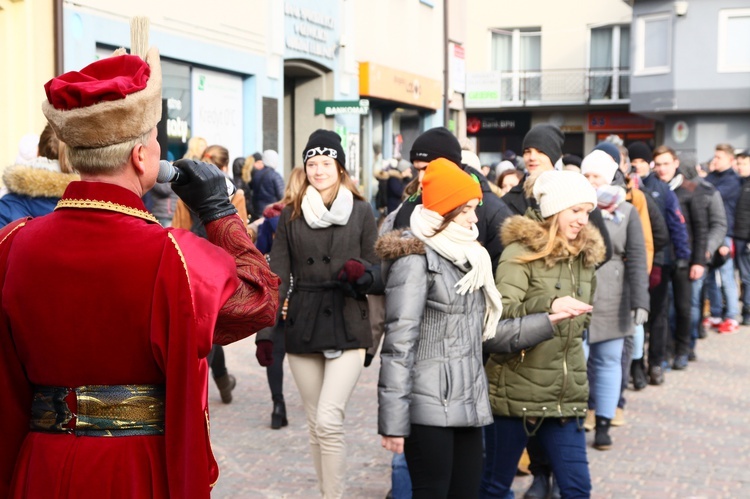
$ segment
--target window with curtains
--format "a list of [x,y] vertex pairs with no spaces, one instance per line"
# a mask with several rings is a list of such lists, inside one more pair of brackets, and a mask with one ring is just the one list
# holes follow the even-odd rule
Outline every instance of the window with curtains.
[[671,72],[671,57],[672,21],[671,14],[664,13],[639,16],[636,22],[636,36],[635,71],[637,75],[665,74]]
[[630,56],[630,27],[625,25],[592,28],[590,34],[590,45],[588,82],[590,99],[595,100],[607,99],[616,100],[629,98]]
[[537,100],[541,99],[541,33],[540,28],[492,29],[492,69],[501,73],[501,99],[505,101],[516,101]]
[[750,72],[750,9],[744,9],[724,9],[719,11],[719,25],[718,34],[719,38],[718,49],[718,72]]

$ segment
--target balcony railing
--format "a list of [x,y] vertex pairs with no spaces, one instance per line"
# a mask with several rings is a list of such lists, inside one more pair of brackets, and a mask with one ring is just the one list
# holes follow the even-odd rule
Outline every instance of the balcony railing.
[[629,83],[630,69],[608,69],[546,70],[537,71],[496,72],[471,73],[467,75],[466,107],[470,108],[596,104],[627,103],[630,97],[630,87]]

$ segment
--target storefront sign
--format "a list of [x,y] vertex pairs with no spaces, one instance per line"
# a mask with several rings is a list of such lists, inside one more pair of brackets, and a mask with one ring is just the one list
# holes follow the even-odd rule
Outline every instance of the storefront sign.
[[524,133],[527,131],[530,125],[530,116],[527,114],[515,113],[493,114],[469,114],[467,117],[467,134],[472,135],[492,133],[516,133],[520,131]]
[[208,144],[221,144],[229,150],[230,156],[234,157],[245,154],[243,146],[243,121],[242,117],[243,105],[242,78],[235,76],[203,69],[194,68],[192,72],[192,92],[193,136],[199,136],[205,138]]
[[499,71],[491,72],[468,73],[466,77],[466,85],[465,104],[467,109],[498,108],[501,106],[501,75]]
[[601,112],[592,112],[588,113],[588,131],[593,132],[642,131],[654,130],[655,126],[654,120],[650,119],[623,111],[603,111]]
[[369,100],[365,99],[362,99],[354,101],[324,101],[315,99],[315,115],[323,114],[327,116],[332,116],[342,114],[356,114],[365,115],[369,113]]
[[359,68],[359,92],[361,96],[374,97],[409,104],[416,106],[435,110],[442,107],[442,83],[437,80],[368,62],[362,62]]
[[672,137],[675,143],[679,144],[683,144],[687,139],[689,135],[690,130],[688,124],[684,121],[676,121],[672,128]]
[[462,94],[466,92],[466,81],[465,58],[465,50],[463,46],[452,42],[449,44],[450,66],[450,70],[449,74],[450,78],[450,86],[454,92],[462,93]]
[[[298,1],[296,2],[286,2],[284,6],[285,24],[285,43],[287,52],[286,57],[290,58],[301,55],[307,58],[319,60],[328,66],[336,58],[339,42],[336,30],[336,18],[323,11],[324,2],[320,3]],[[336,7],[334,3],[329,3],[332,7]],[[309,7],[301,4],[310,3]],[[298,54],[289,54],[293,52]]]

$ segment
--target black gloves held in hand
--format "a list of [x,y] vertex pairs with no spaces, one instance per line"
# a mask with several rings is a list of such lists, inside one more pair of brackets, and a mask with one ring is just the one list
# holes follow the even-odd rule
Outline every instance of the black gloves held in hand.
[[348,259],[345,263],[341,270],[337,273],[337,279],[343,283],[344,290],[345,294],[356,298],[366,294],[374,281],[372,273],[370,269],[360,262],[354,259]]
[[184,159],[174,162],[174,167],[179,169],[182,175],[186,177],[186,181],[172,184],[173,190],[187,206],[191,210],[196,213],[204,224],[237,213],[236,209],[229,200],[225,175],[215,165]]
[[260,340],[256,342],[256,358],[260,366],[267,367],[273,365],[273,342],[269,340]]

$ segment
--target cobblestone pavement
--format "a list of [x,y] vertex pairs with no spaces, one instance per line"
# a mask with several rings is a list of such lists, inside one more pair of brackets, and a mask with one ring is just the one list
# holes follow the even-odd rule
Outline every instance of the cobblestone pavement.
[[[592,448],[593,434],[587,433],[588,451],[595,498],[750,498],[750,327],[743,327],[738,335],[722,336],[714,333],[698,343],[697,360],[685,371],[667,373],[666,383],[658,388],[650,386],[639,392],[627,391],[626,426],[611,429],[614,445],[611,451],[597,451]],[[254,356],[254,340],[248,339],[225,349],[229,371],[239,379],[232,404],[223,406],[213,383],[210,389],[213,448],[222,473],[213,493],[213,498],[320,498],[314,470],[308,452],[304,412],[288,367],[285,371],[285,388],[289,426],[280,430],[270,430],[271,400],[263,368],[259,367]],[[390,454],[382,449],[377,431],[377,390],[378,361],[364,370],[347,410],[348,474],[346,498],[384,498],[390,486]],[[518,477],[513,485],[519,499],[530,482],[530,477]]]

